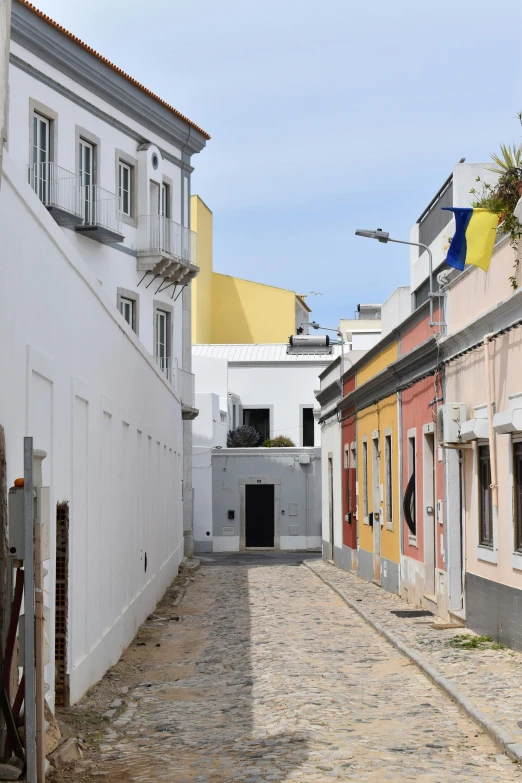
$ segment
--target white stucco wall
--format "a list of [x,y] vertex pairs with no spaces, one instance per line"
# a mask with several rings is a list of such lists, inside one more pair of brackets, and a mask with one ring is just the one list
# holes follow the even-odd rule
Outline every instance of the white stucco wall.
[[[229,386],[240,398],[243,409],[251,407],[265,407],[270,409],[270,419],[271,437],[282,435],[290,437],[296,446],[302,446],[302,407],[318,407],[313,392],[319,388],[319,374],[325,368],[325,364],[314,363],[302,364],[281,362],[278,364],[256,365],[252,363],[243,365],[229,364]],[[320,429],[316,420],[314,425],[315,447],[320,445]]]
[[[9,133],[8,152],[24,175],[32,159],[32,125],[30,100],[39,102],[43,116],[47,108],[57,115],[53,122],[53,163],[72,173],[78,172],[76,126],[99,138],[99,142],[96,146],[97,168],[96,183],[110,192],[117,194],[117,149],[136,161],[135,180],[135,211],[138,216],[151,214],[149,180],[160,182],[164,179],[170,184],[170,207],[172,220],[181,224],[181,168],[163,157],[157,147],[138,151],[139,141],[87,109],[74,103],[51,86],[11,64],[9,74],[10,83],[9,100]],[[68,240],[78,251],[116,307],[118,287],[139,293],[139,337],[149,352],[153,354],[153,301],[157,300],[174,307],[173,324],[172,367],[187,366],[182,357],[182,297],[172,299],[173,286],[162,292],[156,293],[162,281],[159,277],[153,283],[151,274],[137,287],[144,274],[137,271],[137,258],[114,247],[101,244],[72,230],[63,228]],[[64,86],[154,144],[158,145],[178,159],[181,155],[180,150],[138,123],[115,109],[76,82],[12,41],[11,50],[15,55],[55,82]],[[123,246],[134,252],[137,246],[137,229],[127,222],[122,222]],[[154,172],[149,164],[152,150],[158,151],[159,168]],[[185,217],[185,225],[188,220],[188,208]]]
[[[474,188],[480,191],[480,183],[475,182],[478,175],[483,182],[493,183],[498,179],[498,175],[494,174],[490,171],[491,163],[462,163],[456,165],[453,171],[453,207],[470,207],[476,196],[470,193],[470,189]],[[410,246],[410,286],[412,294],[428,277],[429,262],[428,255],[425,251],[419,256],[419,248]],[[443,263],[447,255],[448,240],[452,237],[455,230],[455,222],[453,218],[433,241],[430,246],[433,257],[433,270]],[[410,241],[419,242],[419,226],[416,222],[412,227],[410,233]]]
[[[3,184],[0,193],[0,234],[3,240],[0,261],[0,375],[10,381],[0,384],[0,421],[6,432],[8,486],[22,473],[23,435],[33,435],[35,447],[48,451],[44,466],[44,483],[51,486],[51,556],[45,599],[51,603],[51,661],[54,647],[55,503],[66,499],[70,505],[70,574],[68,661],[72,702],[78,699],[117,659],[177,572],[183,545],[181,485],[182,469],[182,423],[179,399],[137,338],[116,311],[112,297],[108,297],[63,231],[58,227],[28,185],[24,169],[18,170],[9,155],[5,155]],[[52,692],[54,673],[51,664],[45,674]]]

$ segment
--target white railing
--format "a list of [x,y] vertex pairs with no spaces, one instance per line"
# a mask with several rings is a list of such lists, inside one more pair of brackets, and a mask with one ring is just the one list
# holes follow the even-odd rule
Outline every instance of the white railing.
[[138,217],[138,251],[146,252],[165,253],[188,263],[197,264],[196,233],[161,215],[147,215]]
[[46,207],[57,207],[81,219],[80,177],[51,162],[29,164],[29,180],[31,186]]
[[100,226],[116,233],[121,234],[120,205],[119,198],[115,194],[108,191],[98,185],[81,185],[80,191],[81,203],[81,212],[84,224],[87,225]]
[[177,391],[181,399],[182,404],[192,408],[195,408],[195,375],[192,373],[182,368],[178,367],[176,372],[177,374]]
[[165,375],[172,383],[172,358],[170,357],[155,356],[154,358],[158,367]]

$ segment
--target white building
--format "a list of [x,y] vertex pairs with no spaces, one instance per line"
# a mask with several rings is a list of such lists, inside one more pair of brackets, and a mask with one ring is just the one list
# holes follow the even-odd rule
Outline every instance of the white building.
[[[189,231],[191,156],[204,149],[208,134],[24,0],[13,0],[8,132],[0,197],[0,229],[2,238],[0,302],[0,373],[10,381],[0,387],[0,422],[6,430],[8,483],[21,474],[23,435],[33,435],[35,448],[45,449],[44,483],[50,485],[52,509],[58,501],[68,501],[69,537],[66,620],[60,629],[55,611],[55,513],[51,531],[52,551],[46,588],[50,607],[51,663],[46,674],[53,703],[55,668],[73,703],[116,661],[176,573],[183,554],[183,530],[190,544],[192,514],[191,420],[196,414],[191,359],[189,283],[198,270],[194,235]],[[63,638],[54,660],[56,632]]]
[[[314,394],[319,386],[319,375],[339,352],[339,346],[330,346],[317,353],[290,353],[286,344],[246,344],[214,345],[193,346],[193,364],[196,380],[196,406],[200,413],[194,424],[194,538],[196,551],[230,551],[239,549],[244,535],[240,530],[244,508],[240,495],[240,468],[233,475],[235,507],[231,497],[219,498],[223,489],[227,492],[230,488],[216,484],[216,466],[223,455],[248,457],[256,472],[256,484],[270,482],[277,459],[282,476],[288,475],[288,497],[283,480],[280,491],[279,510],[275,515],[280,535],[273,545],[277,548],[303,549],[320,546],[320,430]],[[295,443],[295,448],[271,449],[226,449],[227,432],[243,424],[252,424],[266,440],[281,435],[288,436]],[[303,482],[295,484],[290,479],[297,471],[286,464],[302,465],[303,454],[311,460],[312,468],[305,488],[306,468],[297,469],[303,472]],[[302,517],[292,522],[289,509],[282,515],[284,502],[302,504]],[[223,503],[228,503],[227,511],[234,512],[235,521],[222,519]],[[226,464],[232,469],[235,461]]]
[[353,319],[340,319],[339,330],[342,335],[348,350],[361,351],[367,350],[375,345],[381,338],[381,310],[382,306],[379,304],[358,304]]

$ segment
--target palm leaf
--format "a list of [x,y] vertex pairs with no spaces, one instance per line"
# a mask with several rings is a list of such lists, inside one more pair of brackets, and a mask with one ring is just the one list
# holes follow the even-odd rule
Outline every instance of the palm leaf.
[[510,170],[521,167],[522,163],[522,148],[514,143],[512,144],[501,144],[500,147],[501,155],[492,154],[491,158],[498,168],[489,168],[490,171],[501,175]]

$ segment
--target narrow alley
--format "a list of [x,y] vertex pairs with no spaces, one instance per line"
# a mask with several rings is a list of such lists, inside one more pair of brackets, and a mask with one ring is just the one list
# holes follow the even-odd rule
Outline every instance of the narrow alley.
[[445,782],[450,776],[460,781],[486,780],[490,783],[522,778],[520,768],[498,751],[494,744],[411,664],[359,618],[297,558],[212,557],[193,577],[175,614],[168,596],[114,669],[73,712],[91,718],[114,693],[122,693],[110,721],[100,720],[86,737],[89,749],[82,761],[62,780],[148,781],[246,783],[293,780],[321,783],[331,780]]

